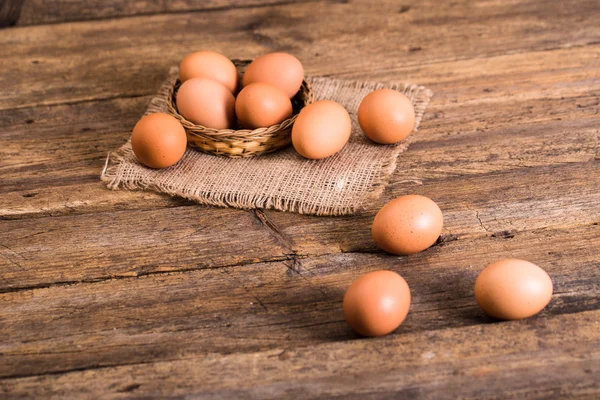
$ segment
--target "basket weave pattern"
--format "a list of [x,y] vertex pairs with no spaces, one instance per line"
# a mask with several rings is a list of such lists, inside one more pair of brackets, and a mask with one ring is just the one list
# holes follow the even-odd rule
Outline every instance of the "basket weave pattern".
[[[291,131],[298,114],[303,107],[313,102],[314,98],[313,93],[308,83],[304,80],[299,91],[292,100],[293,112],[292,117],[278,124],[268,127],[251,130],[247,129],[226,129],[220,130],[197,125],[186,119],[178,112],[176,104],[176,95],[181,83],[178,79],[168,92],[167,112],[179,120],[187,133],[188,146],[207,153],[234,158],[249,157],[269,153],[291,145]],[[233,60],[241,77],[250,60]]]

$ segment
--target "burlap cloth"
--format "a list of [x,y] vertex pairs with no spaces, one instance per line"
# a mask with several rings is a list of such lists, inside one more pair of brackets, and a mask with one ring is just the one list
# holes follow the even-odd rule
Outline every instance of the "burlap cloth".
[[[375,89],[388,88],[400,91],[409,97],[415,108],[416,116],[415,131],[419,125],[432,93],[422,86],[395,83],[385,84],[370,82],[341,80],[322,77],[307,78],[315,94],[315,100],[329,99],[340,103],[349,111],[353,125],[350,141],[339,153],[322,160],[307,160],[296,153],[292,147],[262,156],[233,159],[206,154],[188,148],[179,163],[167,169],[155,170],[144,167],[136,160],[129,142],[108,156],[101,178],[110,189],[148,189],[194,200],[202,204],[248,209],[255,208],[268,208],[314,215],[340,215],[357,213],[367,204],[380,196],[390,175],[395,169],[398,155],[407,149],[414,133],[397,145],[378,145],[368,140],[362,132],[357,120],[357,109],[363,97]],[[178,70],[174,66],[156,96],[151,101],[144,115],[156,112],[166,112],[166,92],[177,78]]]

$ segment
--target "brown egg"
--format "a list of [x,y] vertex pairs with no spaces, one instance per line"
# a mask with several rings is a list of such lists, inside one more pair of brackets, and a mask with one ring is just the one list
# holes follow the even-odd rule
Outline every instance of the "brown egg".
[[304,70],[300,61],[291,54],[277,52],[264,55],[254,60],[247,68],[243,75],[242,82],[244,87],[255,82],[262,82],[271,84],[283,90],[289,98],[293,98],[300,88],[304,77]]
[[346,293],[343,300],[343,311],[346,321],[353,330],[364,336],[380,336],[385,335],[393,331],[403,322],[407,315],[410,307],[411,297],[409,288],[405,280],[398,274],[392,271],[382,270],[368,273],[355,280]]
[[154,113],[146,116],[139,120],[132,131],[131,139],[131,143],[134,154],[141,163],[151,168],[167,168],[177,163],[182,157],[186,149],[187,141],[185,130],[178,120],[168,114],[160,113]]
[[237,96],[235,104],[235,109],[237,117],[243,126],[249,129],[253,129],[261,127],[268,127],[279,123],[292,116],[292,103],[285,93],[281,89],[266,83],[257,82],[244,87]]
[[195,124],[216,129],[225,129],[232,128],[235,124],[236,120],[235,113],[235,99],[232,93],[224,86],[216,81],[204,78],[192,78],[183,83],[178,90],[176,97],[176,103],[179,113],[187,119]]
[[238,71],[232,61],[223,55],[219,53],[211,51],[199,51],[187,55],[181,62],[179,68],[179,73],[180,81],[184,82],[192,78],[206,78],[214,80],[224,85],[230,92],[235,93],[237,89],[239,81]]
[[310,159],[320,159],[328,157],[342,149],[349,139],[351,131],[351,119],[348,113],[343,106],[335,102],[328,100],[321,100],[307,106],[302,109],[294,123],[291,136],[293,145],[296,151],[303,156]]
[[376,215],[372,225],[372,236],[377,245],[386,252],[398,255],[407,255],[423,251],[435,243],[441,233],[443,225],[443,215],[437,204],[429,198],[418,195],[407,195],[396,198],[387,203]]
[[396,143],[406,138],[413,130],[415,123],[415,113],[413,105],[405,95],[395,90],[387,89],[382,89],[371,92],[363,99],[358,110],[358,120],[361,127],[366,136],[373,141],[382,144],[391,144]]
[[485,313],[497,319],[510,320],[523,319],[534,315],[541,311],[550,302],[553,291],[553,284],[548,274],[538,266],[530,262],[517,259],[504,259],[491,264],[482,271],[476,280],[474,292],[476,301]]

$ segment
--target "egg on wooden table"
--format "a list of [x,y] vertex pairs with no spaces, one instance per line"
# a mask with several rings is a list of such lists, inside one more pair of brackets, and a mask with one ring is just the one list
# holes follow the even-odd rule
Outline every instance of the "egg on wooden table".
[[345,294],[343,301],[343,314],[349,326],[358,333],[364,336],[380,336],[388,334],[397,328],[405,319],[410,308],[411,296],[409,288],[405,280],[396,272],[385,270],[381,270],[365,274],[354,281]]
[[476,280],[474,291],[476,301],[485,313],[495,318],[505,320],[513,320],[526,318],[535,315],[548,305],[551,299],[553,291],[552,281],[547,272],[538,266],[528,261],[517,259],[504,259],[492,263],[481,272]]
[[298,153],[304,157],[310,159],[320,159],[328,157],[336,153],[342,149],[348,141],[350,137],[352,125],[351,119],[347,111],[341,104],[328,100],[320,100],[305,107],[301,110],[294,123],[291,136],[293,146]]
[[185,130],[178,120],[170,115],[163,113],[154,113],[143,117],[136,124],[132,132],[131,139],[131,143],[133,151],[137,159],[143,164],[149,167],[158,169],[170,167],[178,162],[182,157],[186,150],[187,140]]
[[255,82],[261,82],[270,84],[283,90],[290,99],[294,97],[301,87],[304,77],[304,69],[300,61],[294,56],[287,53],[277,52],[267,54],[257,58],[248,65],[243,75],[242,82],[244,87]]
[[292,116],[292,103],[285,93],[277,87],[261,82],[256,82],[244,87],[237,96],[235,104],[236,115],[240,122],[245,128],[252,129],[263,127],[268,127],[282,122]]
[[236,122],[235,109],[235,99],[232,93],[224,86],[218,82],[210,79],[202,78],[192,78],[187,80],[180,86],[176,96],[176,103],[179,113],[188,120],[195,124],[210,128],[219,129],[226,129],[233,128]]
[[372,236],[377,245],[386,252],[398,255],[407,255],[417,253],[426,249],[435,243],[441,233],[443,226],[443,215],[438,205],[432,200],[426,197],[418,195],[407,195],[396,198],[387,203],[376,215],[372,225]]
[[395,90],[389,89],[381,89],[373,91],[362,100],[358,110],[358,120],[362,130],[368,138],[377,143],[382,144],[391,144],[396,143],[406,138],[413,130],[415,123],[415,113],[414,108],[410,100],[403,94]]
[[193,78],[205,78],[214,80],[225,86],[231,93],[236,93],[239,82],[239,78],[237,69],[231,60],[219,53],[212,51],[199,51],[187,55],[181,62],[179,66],[179,76],[181,83]]

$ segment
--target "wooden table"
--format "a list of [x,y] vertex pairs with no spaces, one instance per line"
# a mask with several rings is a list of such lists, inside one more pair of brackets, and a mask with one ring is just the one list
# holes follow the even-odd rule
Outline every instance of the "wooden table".
[[[4,0],[0,5],[0,160],[0,398],[12,398],[370,398],[529,398],[600,398],[600,153],[598,149],[600,117],[600,5],[597,0],[431,1],[268,1],[214,0],[203,2]],[[406,81],[426,85],[435,92],[414,144],[402,156],[384,196],[365,213],[351,217],[325,218],[264,210],[248,211],[203,206],[150,192],[108,191],[98,178],[108,152],[123,144],[171,65],[198,48],[217,50],[233,58],[252,58],[273,50],[291,52],[302,60],[308,74],[387,81]],[[504,257],[526,258],[547,270],[556,286],[552,302],[540,315],[523,321],[497,322],[483,315],[473,299],[473,280],[488,263]],[[392,335],[375,339],[361,339],[346,326],[340,309],[343,292],[361,273],[386,268],[403,274],[414,294],[409,317]],[[378,250],[370,238],[370,225],[377,210],[390,199],[410,192],[432,197],[445,212],[445,228],[439,243],[425,252],[407,257],[393,257]]]

